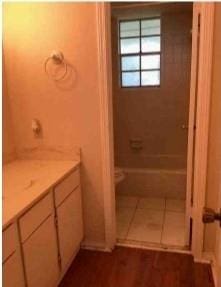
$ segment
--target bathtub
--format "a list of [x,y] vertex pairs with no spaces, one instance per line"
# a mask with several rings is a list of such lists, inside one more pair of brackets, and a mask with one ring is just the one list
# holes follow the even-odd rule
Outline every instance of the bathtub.
[[161,169],[139,168],[123,168],[125,175],[124,181],[120,182],[116,189],[118,195],[136,196],[149,197],[161,197],[179,199],[185,199],[186,195],[186,169]]

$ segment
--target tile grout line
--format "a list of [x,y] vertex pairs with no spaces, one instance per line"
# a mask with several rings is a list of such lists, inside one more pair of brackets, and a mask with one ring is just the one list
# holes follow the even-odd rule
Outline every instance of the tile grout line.
[[136,204],[134,212],[131,218],[131,221],[130,221],[128,229],[124,240],[127,240],[128,235],[133,221],[135,217],[136,211],[137,211],[140,199],[139,197],[137,203],[138,204]]
[[128,235],[131,224],[135,215],[135,213],[137,209],[138,203],[140,199],[137,197],[137,202],[134,207],[131,206],[119,206],[120,210],[122,208],[132,209],[134,208],[134,212],[132,214],[131,219],[129,223],[128,229],[125,236],[122,238],[116,238],[122,240],[122,241],[126,241],[127,235]]

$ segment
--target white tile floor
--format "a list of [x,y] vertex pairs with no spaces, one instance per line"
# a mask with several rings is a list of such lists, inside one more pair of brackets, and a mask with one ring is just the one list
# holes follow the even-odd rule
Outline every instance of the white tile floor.
[[125,196],[117,196],[116,200],[117,226],[117,238],[120,240],[145,242],[173,246],[184,247],[185,243],[184,238],[185,224],[185,201],[181,200],[157,198],[145,198]]

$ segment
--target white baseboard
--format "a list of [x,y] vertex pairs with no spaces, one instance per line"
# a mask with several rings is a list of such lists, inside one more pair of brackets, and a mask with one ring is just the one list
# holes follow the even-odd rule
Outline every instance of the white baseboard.
[[141,242],[133,240],[117,240],[116,246],[119,246],[131,248],[137,248],[146,250],[150,250],[166,252],[178,253],[185,254],[192,254],[190,250],[186,249],[181,247],[165,246],[161,244],[157,244],[151,243]]
[[83,243],[82,241],[81,248],[84,249],[98,251],[106,252],[110,252],[112,251],[111,249],[106,247],[104,243],[95,242],[89,241],[84,241]]

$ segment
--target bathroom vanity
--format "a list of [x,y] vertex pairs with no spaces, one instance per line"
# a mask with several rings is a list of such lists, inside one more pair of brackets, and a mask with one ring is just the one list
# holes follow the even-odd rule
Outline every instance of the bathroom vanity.
[[4,166],[3,169],[3,287],[53,287],[57,286],[73,260],[79,249],[83,236],[83,228],[82,211],[79,161],[60,161],[18,160]]

